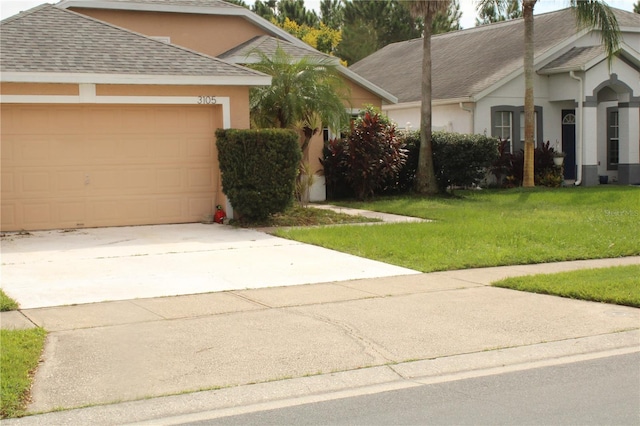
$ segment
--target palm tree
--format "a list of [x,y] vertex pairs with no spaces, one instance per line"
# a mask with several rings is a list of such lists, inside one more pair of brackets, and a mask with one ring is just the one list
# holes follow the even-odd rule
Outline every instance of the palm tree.
[[424,24],[423,37],[423,49],[421,95],[421,121],[420,136],[421,140],[415,180],[415,189],[418,194],[427,195],[435,195],[438,191],[433,162],[432,137],[432,107],[431,103],[432,95],[431,41],[433,19],[438,13],[447,11],[452,0],[403,0],[413,15],[423,19]]
[[[524,105],[525,133],[523,183],[523,187],[534,187],[534,86],[533,82],[534,66],[534,18],[533,11],[537,0],[522,0],[522,9],[524,20],[524,68],[525,88]],[[575,12],[577,24],[581,28],[598,28],[601,33],[601,39],[606,51],[610,66],[614,55],[619,48],[620,38],[619,26],[613,12],[603,0],[570,0],[569,4]],[[499,11],[504,10],[508,5],[509,0],[479,0],[478,9],[494,6]]]
[[348,97],[348,91],[338,72],[338,66],[332,58],[303,57],[297,61],[279,46],[273,55],[269,56],[262,52],[255,52],[259,57],[259,62],[249,65],[254,69],[272,76],[271,86],[252,88],[250,94],[250,111],[252,124],[259,128],[288,128],[300,130],[302,134],[301,148],[304,153],[312,137],[321,130],[323,125],[333,130],[339,130],[346,126],[350,118],[345,108],[345,101]]

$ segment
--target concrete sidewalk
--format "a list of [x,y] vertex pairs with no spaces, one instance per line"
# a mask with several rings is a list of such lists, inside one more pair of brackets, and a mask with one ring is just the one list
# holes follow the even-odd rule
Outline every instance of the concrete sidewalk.
[[23,310],[18,313],[26,323],[41,325],[50,332],[41,365],[36,375],[29,412],[39,412],[101,404],[97,406],[3,421],[7,424],[118,424],[147,421],[151,424],[170,424],[198,418],[196,413],[209,410],[227,410],[243,405],[316,397],[327,394],[342,395],[355,389],[387,389],[493,371],[504,368],[640,351],[640,309],[547,296],[489,287],[489,283],[502,277],[628,264],[640,264],[640,257],[466,270],[226,292]]

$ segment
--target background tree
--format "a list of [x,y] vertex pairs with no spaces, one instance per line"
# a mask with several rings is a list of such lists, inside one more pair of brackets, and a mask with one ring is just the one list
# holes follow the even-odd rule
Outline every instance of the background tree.
[[325,126],[338,131],[347,125],[350,118],[346,111],[344,102],[348,97],[348,91],[338,72],[336,63],[328,59],[320,59],[306,57],[296,61],[281,48],[277,48],[273,56],[268,56],[261,52],[256,52],[260,59],[258,63],[249,65],[254,69],[272,76],[272,85],[252,88],[250,94],[250,111],[252,126],[260,128],[284,128],[300,130],[302,136],[301,147],[303,152],[307,149],[310,139]]
[[341,31],[330,28],[323,23],[321,23],[315,27],[311,27],[307,25],[300,25],[286,17],[283,24],[276,24],[290,34],[303,41],[312,47],[324,53],[333,54],[341,39]]
[[421,94],[421,120],[420,137],[421,141],[415,180],[415,189],[418,194],[431,195],[438,193],[438,188],[434,170],[433,159],[432,134],[432,80],[431,57],[431,35],[433,20],[437,14],[447,11],[450,6],[450,0],[404,0],[403,2],[409,9],[414,17],[421,17],[424,24]]
[[322,0],[320,4],[320,21],[329,28],[336,30],[340,30],[342,26],[344,13],[344,8],[341,0]]
[[452,0],[448,9],[446,12],[440,12],[434,17],[432,27],[432,35],[450,32],[460,30],[462,29],[460,22],[463,13],[460,10],[460,5],[459,0]]
[[249,9],[249,7],[244,0],[225,0],[226,2],[238,5],[246,8]]
[[640,0],[638,0],[634,5],[634,12],[638,14],[640,14]]
[[[523,187],[534,187],[534,127],[535,123],[534,106],[534,8],[537,0],[522,0],[522,8],[524,20],[524,75],[525,83],[524,106],[524,158]],[[581,28],[596,28],[600,30],[601,40],[607,54],[610,63],[619,47],[620,35],[619,27],[615,15],[605,2],[598,0],[570,0],[570,5],[575,13],[577,25]],[[510,0],[480,0],[479,8],[485,7],[490,3],[501,13],[505,10]]]
[[256,0],[251,9],[251,11],[268,20],[277,24],[283,24],[286,18],[300,25],[306,25],[311,27],[315,27],[319,23],[319,19],[315,11],[306,9],[304,4],[304,0]]
[[362,0],[344,1],[344,15],[342,40],[336,51],[338,56],[349,63],[356,62],[390,43],[407,40],[420,37],[422,30],[422,24],[411,16],[408,10],[400,5],[399,0],[382,0],[378,1]]
[[476,19],[476,26],[488,24],[502,21],[520,18],[522,17],[522,11],[519,0],[508,0],[505,10],[500,10],[492,3],[483,4],[478,10],[478,16]]
[[262,17],[267,20],[271,21],[276,18],[277,12],[277,0],[256,0],[252,6],[251,11]]
[[319,19],[315,11],[306,9],[304,4],[304,0],[280,0],[277,4],[278,11],[277,20],[280,24],[286,19],[292,20],[300,25],[306,25],[310,27],[314,27],[319,24]]

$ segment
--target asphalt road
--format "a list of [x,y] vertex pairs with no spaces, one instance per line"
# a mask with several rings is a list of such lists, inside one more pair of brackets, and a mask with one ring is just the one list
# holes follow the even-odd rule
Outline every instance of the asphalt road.
[[327,401],[184,424],[195,425],[421,425],[427,424],[448,425],[492,425],[496,424],[519,425],[605,425],[640,425],[640,352],[629,354],[470,379],[427,385],[394,391]]

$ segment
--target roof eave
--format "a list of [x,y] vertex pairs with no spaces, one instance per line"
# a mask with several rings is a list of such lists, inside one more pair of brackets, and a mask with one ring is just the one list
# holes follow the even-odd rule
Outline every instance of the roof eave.
[[[235,55],[227,57],[223,59],[226,62],[242,66],[260,63],[262,60],[260,56],[252,53],[248,56],[242,55]],[[317,58],[319,62],[325,60],[332,65],[339,65],[339,59],[337,58],[327,56],[326,58]],[[314,56],[311,55],[307,57],[312,61],[314,60]]]
[[248,76],[187,76],[165,75],[153,75],[109,74],[77,73],[22,72],[7,72],[3,71],[0,75],[0,82],[7,83],[59,83],[82,84],[116,84],[139,85],[193,85],[216,86],[267,86],[271,84],[271,76],[264,75]]
[[[475,99],[471,97],[459,97],[461,98],[439,99],[432,100],[432,105],[435,106],[453,105],[457,105],[461,103],[474,103]],[[422,101],[412,101],[408,102],[399,102],[393,105],[386,105],[383,110],[389,111],[405,109],[413,108],[417,108],[421,106]]]
[[246,8],[241,6],[235,7],[209,7],[187,6],[178,6],[167,4],[155,4],[128,2],[114,2],[107,0],[90,1],[88,0],[64,0],[54,6],[66,9],[74,7],[79,8],[122,10],[154,12],[182,13],[189,14],[214,15],[239,16],[251,21],[264,30],[272,33],[283,39],[301,47],[308,47],[308,45],[302,41]]
[[[536,72],[541,75],[552,75],[572,72],[584,72],[589,70],[607,59],[606,53],[602,53],[587,61],[583,64],[579,66],[571,66],[551,68],[547,70],[542,69]],[[627,44],[623,42],[620,46],[620,48],[616,55],[620,55],[640,69],[640,54]]]
[[[534,68],[540,68],[552,61],[557,54],[572,44],[592,30],[590,29],[584,29],[562,41],[538,56],[534,58]],[[472,95],[473,98],[477,101],[483,98],[517,77],[524,73],[523,67],[521,66],[506,76],[484,89]]]

